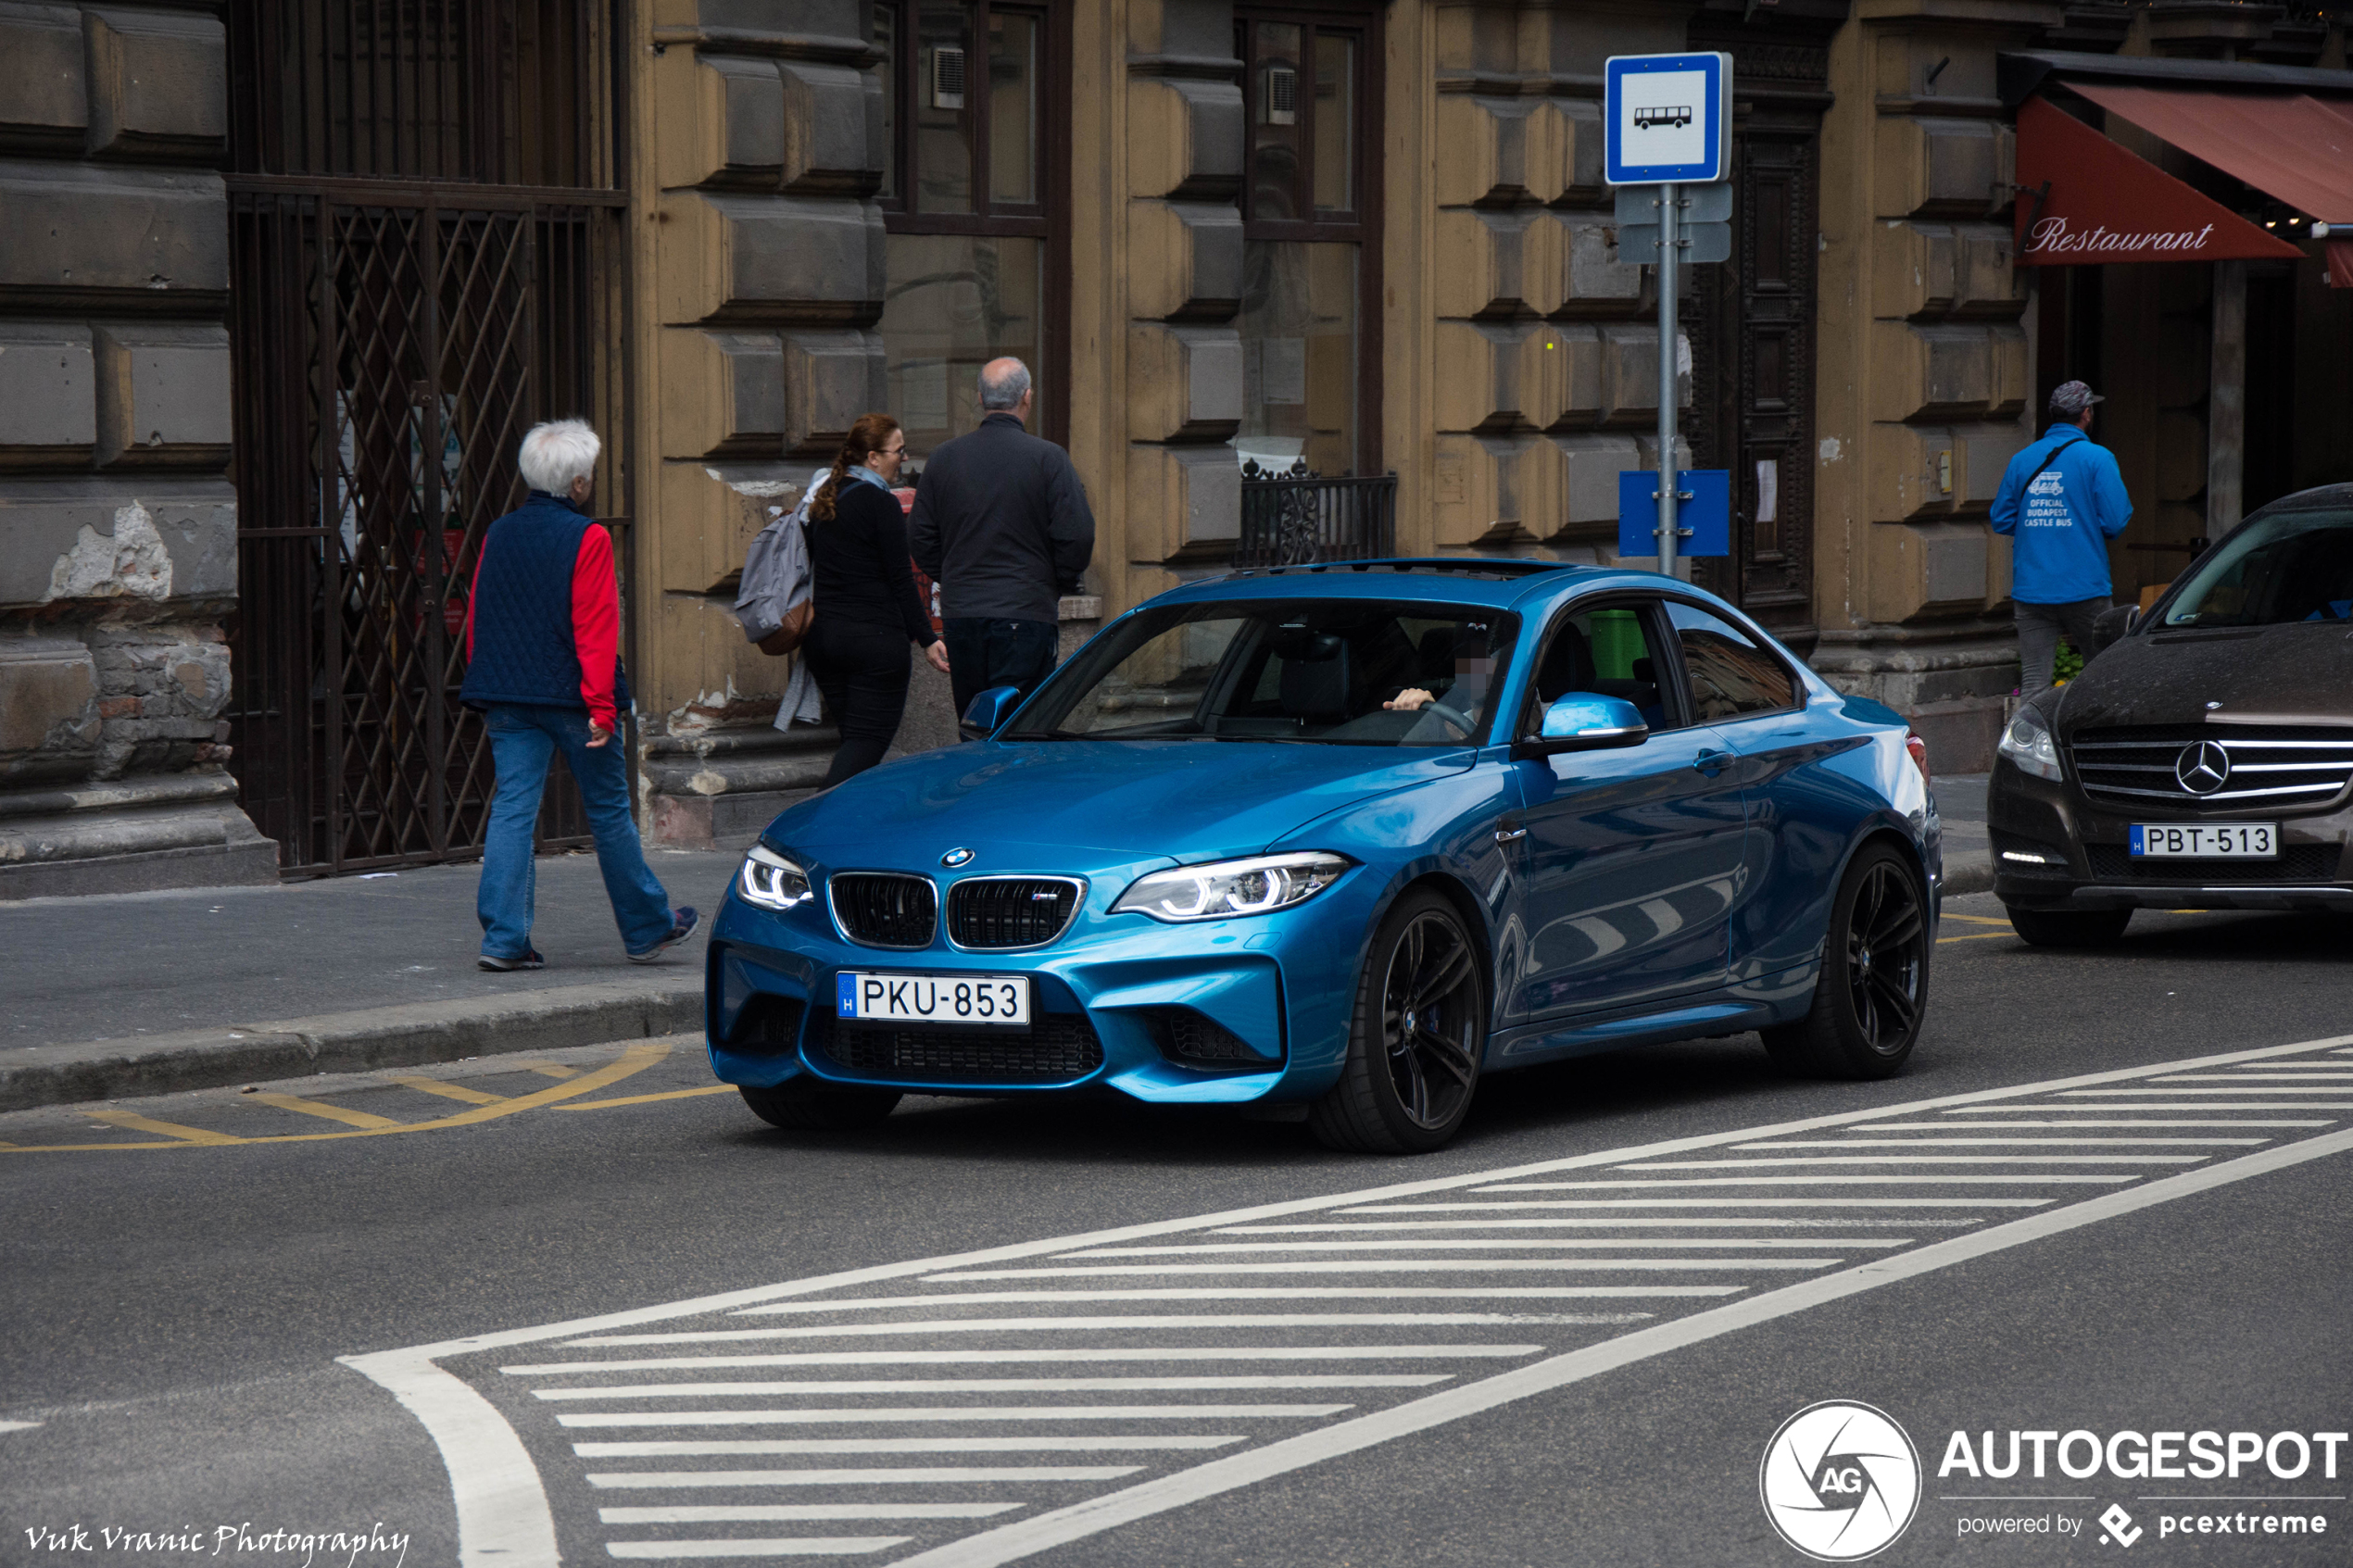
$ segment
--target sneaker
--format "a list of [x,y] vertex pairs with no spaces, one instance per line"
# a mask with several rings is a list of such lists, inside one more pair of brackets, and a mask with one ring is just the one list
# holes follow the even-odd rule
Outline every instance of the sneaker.
[[526,949],[522,955],[511,957],[501,957],[485,954],[479,957],[478,965],[482,970],[501,972],[541,969],[545,967],[544,958],[535,950]]
[[673,922],[670,932],[665,937],[645,949],[627,953],[628,960],[633,962],[645,963],[656,961],[669,948],[686,940],[699,927],[699,915],[692,907],[682,907],[673,910]]

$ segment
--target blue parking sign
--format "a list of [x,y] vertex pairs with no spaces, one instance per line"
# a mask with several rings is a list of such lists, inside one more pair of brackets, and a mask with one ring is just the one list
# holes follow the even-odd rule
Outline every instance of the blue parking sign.
[[1604,141],[1606,182],[1610,184],[1713,183],[1729,178],[1731,69],[1730,56],[1713,52],[1610,57],[1605,63]]
[[[1690,498],[1678,500],[1678,525],[1691,533],[1690,539],[1680,541],[1677,553],[1683,558],[1730,556],[1730,470],[1682,470],[1677,475],[1677,489]],[[1619,477],[1619,556],[1646,558],[1657,555],[1657,473],[1654,470],[1621,470]]]

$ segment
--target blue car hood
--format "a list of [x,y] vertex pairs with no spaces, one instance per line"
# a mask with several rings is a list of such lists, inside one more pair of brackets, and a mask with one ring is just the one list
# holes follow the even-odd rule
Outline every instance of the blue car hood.
[[980,852],[980,871],[1017,846],[1035,870],[1081,870],[1076,857],[1166,857],[1182,863],[1257,852],[1315,818],[1402,787],[1462,771],[1477,755],[1468,749],[1176,741],[974,743],[921,754],[874,770],[785,811],[769,826],[768,840],[834,864],[932,866],[950,848],[968,847]]

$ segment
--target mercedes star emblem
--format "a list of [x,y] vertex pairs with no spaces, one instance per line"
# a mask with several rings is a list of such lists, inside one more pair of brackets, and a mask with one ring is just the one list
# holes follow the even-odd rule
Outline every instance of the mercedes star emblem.
[[2185,747],[2179,755],[2174,771],[2178,781],[2184,790],[2194,795],[2210,795],[2222,787],[2228,778],[2231,765],[2228,754],[2221,744],[2213,741],[2202,741]]
[[967,847],[958,847],[952,849],[941,857],[942,867],[951,869],[961,868],[972,862],[975,858],[975,851]]

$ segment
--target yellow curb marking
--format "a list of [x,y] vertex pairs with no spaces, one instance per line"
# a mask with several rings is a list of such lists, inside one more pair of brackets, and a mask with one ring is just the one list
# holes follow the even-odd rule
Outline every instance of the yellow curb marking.
[[577,1074],[577,1069],[554,1063],[534,1062],[515,1064],[517,1068],[559,1079],[570,1078]]
[[735,1093],[737,1086],[729,1083],[715,1085],[581,1103],[577,1102],[558,1107],[560,1110],[574,1111],[641,1104],[715,1095]]
[[178,1141],[168,1143],[127,1143],[20,1146],[7,1152],[50,1152],[253,1145],[368,1138],[472,1125],[552,1104],[608,1086],[661,1062],[673,1049],[668,1043],[648,1041],[628,1047],[616,1060],[569,1082],[492,1105],[476,1107],[432,1121],[348,1131],[241,1137],[159,1122],[120,1111],[89,1112],[94,1119],[136,1130],[165,1134]]
[[477,1105],[503,1104],[510,1097],[495,1095],[444,1081],[420,1076],[390,1076],[389,1082],[420,1091]]
[[1937,939],[1939,945],[1972,940],[1998,939],[2014,935],[2010,931],[1979,933]]
[[1995,924],[2007,927],[2011,922],[2006,918],[1967,916],[1969,915],[1947,912],[1941,914],[1941,920],[1964,922],[1972,923]]
[[308,1099],[293,1095],[258,1092],[242,1098],[251,1101],[341,1122],[355,1127],[369,1128],[396,1127],[404,1124],[392,1119]]
[[[183,1145],[219,1145],[245,1141],[228,1135],[153,1119],[122,1110],[95,1110],[88,1113],[92,1120],[126,1129],[162,1135]],[[93,1148],[120,1147],[101,1145]]]

